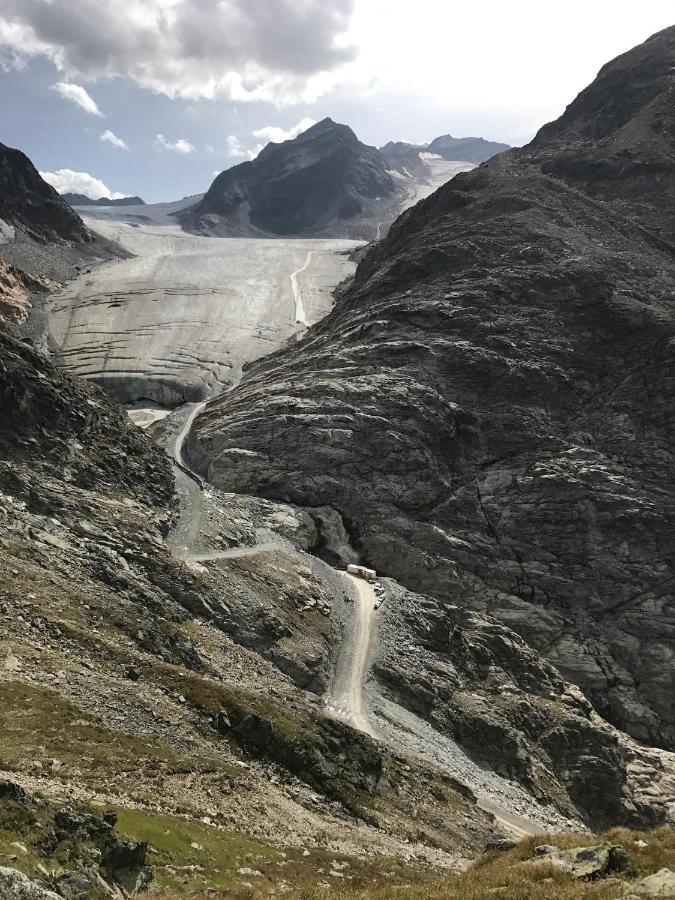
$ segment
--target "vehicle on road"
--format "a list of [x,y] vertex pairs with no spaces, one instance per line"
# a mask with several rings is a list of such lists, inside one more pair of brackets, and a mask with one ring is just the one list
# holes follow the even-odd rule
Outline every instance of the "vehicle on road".
[[362,578],[371,583],[375,582],[376,574],[375,570],[361,565],[353,564],[347,564],[347,572],[352,575]]

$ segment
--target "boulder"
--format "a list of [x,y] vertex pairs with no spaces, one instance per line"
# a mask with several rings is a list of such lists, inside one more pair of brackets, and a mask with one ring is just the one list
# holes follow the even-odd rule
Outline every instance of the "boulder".
[[541,855],[527,862],[534,865],[549,864],[569,874],[575,879],[586,880],[594,879],[627,868],[629,864],[628,856],[622,847],[605,842],[599,845],[588,847],[579,847],[562,850],[544,845],[536,849]]
[[634,898],[654,897],[659,898],[675,898],[675,873],[669,869],[664,867],[657,872],[640,880],[631,886],[626,895],[627,900],[634,900]]
[[22,873],[12,868],[0,866],[0,900],[63,900],[57,894],[35,883]]

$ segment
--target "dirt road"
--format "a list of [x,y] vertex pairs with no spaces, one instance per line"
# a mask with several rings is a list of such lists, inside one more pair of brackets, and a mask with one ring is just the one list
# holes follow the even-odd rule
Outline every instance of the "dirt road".
[[346,630],[338,657],[335,674],[326,701],[326,708],[337,717],[373,737],[377,736],[368,712],[365,692],[372,639],[376,596],[372,585],[361,579],[346,573],[341,573],[347,582],[354,600],[354,615]]

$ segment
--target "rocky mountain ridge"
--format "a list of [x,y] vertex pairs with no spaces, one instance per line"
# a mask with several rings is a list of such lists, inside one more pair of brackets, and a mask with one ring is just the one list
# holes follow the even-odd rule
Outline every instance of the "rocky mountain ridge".
[[93,199],[84,194],[65,192],[60,195],[72,206],[130,206],[145,205],[144,201],[136,195],[113,199],[109,197],[101,197],[97,199]]
[[454,139],[448,135],[437,139],[430,145],[416,146],[401,142],[392,142],[378,149],[362,144],[350,128],[326,118],[291,140],[267,144],[255,159],[235,166],[219,174],[200,203],[176,215],[184,227],[193,233],[220,236],[325,236],[369,239],[379,234],[383,223],[388,225],[406,203],[409,194],[416,196],[416,187],[429,181],[436,184],[456,174],[450,171],[445,179],[435,180],[424,158],[425,152],[438,159],[457,160],[475,164],[508,147],[479,138]]
[[675,29],[668,29],[607,65],[557,122],[544,127],[529,146],[502,154],[470,173],[460,175],[400,217],[384,240],[367,254],[333,310],[301,343],[252,365],[238,389],[212,402],[198,422],[189,448],[194,463],[209,480],[224,488],[310,507],[320,503],[338,509],[362,558],[416,592],[487,612],[517,631],[583,689],[605,718],[647,744],[675,748],[675,655],[672,544],[675,503],[672,474],[674,327],[672,253],[663,236],[672,232],[672,206],[666,203],[673,183],[672,66]]
[[434,138],[426,147],[426,152],[437,154],[447,159],[455,159],[464,160],[478,164],[486,161],[497,154],[510,149],[509,144],[487,140],[481,137],[472,137],[456,138],[449,134]]
[[127,254],[112,243],[92,233],[79,216],[51,185],[44,181],[35,167],[25,154],[18,150],[0,144],[0,260],[4,271],[0,282],[0,305],[16,310],[16,290],[26,293],[26,302],[20,301],[26,310],[32,293],[39,294],[74,276],[80,267]]
[[450,135],[442,135],[427,144],[413,144],[403,141],[391,141],[378,149],[392,167],[398,171],[418,177],[424,177],[428,160],[431,156],[449,160],[463,161],[477,165],[486,161],[495,155],[510,149],[509,145],[484,139],[479,137],[455,138]]
[[31,237],[40,241],[70,241],[78,243],[90,242],[92,238],[82,221],[58,192],[44,181],[26,155],[19,151],[0,144],[0,219],[9,225],[23,229]]

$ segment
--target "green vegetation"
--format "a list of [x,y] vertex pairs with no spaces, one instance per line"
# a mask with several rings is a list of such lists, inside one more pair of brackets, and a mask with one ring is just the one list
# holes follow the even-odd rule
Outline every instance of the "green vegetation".
[[313,890],[320,881],[334,885],[347,881],[357,889],[383,880],[400,888],[413,881],[428,884],[428,873],[421,867],[383,857],[363,859],[314,848],[307,851],[300,847],[274,847],[240,834],[219,831],[201,823],[142,811],[118,808],[117,832],[134,840],[146,840],[152,848],[148,860],[155,868],[157,884],[166,891],[166,897],[194,896],[206,891],[217,892],[215,896],[238,897],[269,896],[273,890],[277,893],[286,885],[293,889],[289,896],[300,896],[299,892]]
[[[371,861],[371,870],[345,869],[342,879],[326,878],[316,870],[314,883],[308,883],[306,878],[296,881],[289,877],[292,890],[288,896],[302,900],[417,900],[540,900],[617,900],[624,895],[630,881],[652,873],[665,866],[675,870],[675,829],[661,828],[648,832],[637,832],[626,829],[614,829],[600,836],[575,834],[545,835],[526,839],[509,852],[488,852],[462,874],[442,873],[437,869],[400,866],[396,873],[381,859],[378,872],[375,861]],[[628,872],[594,881],[575,881],[568,875],[547,865],[529,866],[525,861],[533,857],[537,844],[547,842],[563,848],[595,845],[604,840],[622,844],[634,864]],[[253,888],[245,889],[233,887],[208,896],[262,898],[270,895],[269,885],[260,878],[248,879]],[[178,889],[167,886],[166,893],[157,895],[157,900],[172,900],[187,893],[195,900],[208,897],[184,886]],[[330,887],[322,887],[321,882],[330,882]]]
[[159,767],[165,771],[229,770],[216,759],[204,760],[183,757],[152,738],[109,730],[95,723],[90,716],[52,690],[20,682],[0,683],[0,768],[12,771],[41,766],[46,770],[69,779],[77,778],[80,782],[91,786],[113,777],[118,780],[129,774],[137,783],[140,776],[150,777]]

